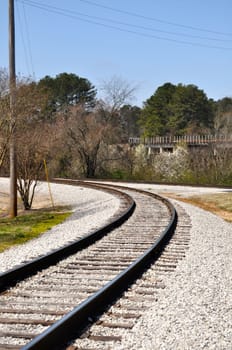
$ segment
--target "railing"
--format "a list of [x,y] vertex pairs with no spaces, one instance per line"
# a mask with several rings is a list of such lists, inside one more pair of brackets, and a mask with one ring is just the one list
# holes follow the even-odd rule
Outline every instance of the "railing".
[[184,143],[189,144],[202,144],[215,143],[228,142],[232,142],[232,138],[229,138],[224,135],[184,135],[182,136],[164,136],[144,137],[146,138],[138,137],[130,137],[129,140],[129,144],[136,145],[142,144],[147,145],[172,145]]

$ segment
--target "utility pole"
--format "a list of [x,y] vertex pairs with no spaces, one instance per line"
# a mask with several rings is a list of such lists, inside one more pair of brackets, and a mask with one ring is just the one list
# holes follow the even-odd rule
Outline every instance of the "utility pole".
[[16,154],[15,133],[16,120],[15,111],[16,89],[15,59],[15,30],[14,7],[14,0],[9,0],[9,75],[10,97],[10,210],[9,214],[11,218],[17,217],[17,163]]

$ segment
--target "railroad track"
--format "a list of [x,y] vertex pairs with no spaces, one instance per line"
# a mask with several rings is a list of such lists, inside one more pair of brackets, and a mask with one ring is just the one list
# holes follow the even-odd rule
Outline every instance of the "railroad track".
[[[128,200],[132,196],[137,207],[130,201],[129,208],[125,209],[125,196],[123,206],[127,221],[123,225],[119,226],[123,219],[119,219],[115,229],[109,235],[104,235],[107,230],[100,234],[101,239],[88,246],[84,244],[83,249],[72,254],[59,262],[60,256],[53,259],[52,264],[56,264],[46,268],[48,261],[43,266],[43,270],[39,267],[39,272],[34,274],[38,266],[32,271],[24,273],[23,278],[28,275],[35,274],[9,289],[1,287],[6,290],[0,295],[0,350],[15,349],[59,349],[63,348],[72,349],[107,349],[112,348],[120,341],[123,332],[131,328],[140,314],[156,296],[156,290],[164,287],[164,276],[175,268],[177,261],[183,257],[188,243],[188,235],[190,223],[185,213],[180,213],[176,233],[162,255],[161,250],[169,240],[174,231],[176,224],[176,213],[171,204],[155,195],[136,190],[124,188]],[[3,286],[10,284],[5,275]],[[65,346],[71,338],[77,339]],[[131,284],[139,277],[137,284]],[[150,265],[158,258],[156,264]]]
[[6,273],[0,274],[0,292],[4,291],[8,287],[12,286],[18,281],[34,273],[43,268],[45,268],[55,263],[69,255],[78,251],[86,247],[102,237],[113,229],[122,224],[133,212],[135,205],[133,199],[124,193],[112,188],[99,187],[94,184],[84,184],[83,182],[79,182],[68,180],[63,181],[58,182],[72,185],[90,187],[94,189],[101,189],[110,193],[120,198],[120,203],[119,208],[112,218],[107,221],[106,225],[95,231],[91,234],[82,238],[78,239],[72,241],[60,248],[56,249],[49,253],[41,257],[35,258],[31,258],[30,261],[26,261],[25,263],[18,267],[14,268]]

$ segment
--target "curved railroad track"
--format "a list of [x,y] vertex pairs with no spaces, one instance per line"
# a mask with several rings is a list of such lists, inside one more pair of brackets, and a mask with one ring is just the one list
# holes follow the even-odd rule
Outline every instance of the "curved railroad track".
[[[92,244],[89,242],[77,248],[77,243],[71,243],[76,247],[71,249],[66,247],[65,260],[60,252],[49,264],[47,260],[41,268],[38,260],[37,265],[31,270],[24,272],[23,277],[34,274],[10,289],[5,287],[11,283],[4,274],[4,282],[0,282],[4,291],[0,296],[0,350],[13,349],[48,349],[65,348],[65,343],[82,335],[66,348],[73,349],[106,349],[120,341],[121,333],[133,326],[140,313],[149,303],[149,299],[154,299],[157,288],[163,288],[164,284],[162,276],[174,269],[178,260],[184,256],[188,239],[188,234],[190,222],[186,215],[179,210],[179,221],[175,235],[161,255],[161,250],[169,240],[175,229],[177,218],[176,211],[170,203],[156,195],[132,189],[124,188],[123,214],[114,226],[118,226],[109,235],[105,235],[112,227],[102,230],[96,234],[99,240]],[[125,208],[125,199],[134,198],[136,206],[129,200],[129,207]],[[150,267],[134,285],[131,283]],[[154,279],[151,275],[154,268],[158,277]],[[117,300],[125,290],[127,290],[121,299]],[[87,325],[92,327],[82,333]],[[126,217],[127,221],[121,226],[119,226]],[[149,265],[159,258],[155,265]],[[20,273],[12,279],[19,279]],[[108,308],[107,314],[100,315]],[[35,274],[36,269],[41,270]],[[96,323],[96,315],[99,315]]]
[[58,248],[49,253],[30,260],[23,264],[6,272],[0,274],[0,292],[2,292],[9,287],[15,285],[16,282],[20,281],[42,269],[54,264],[64,258],[84,248],[93,243],[112,230],[123,223],[133,212],[135,207],[135,203],[132,198],[125,193],[111,187],[106,188],[105,186],[100,187],[93,184],[85,184],[82,182],[78,182],[70,180],[64,180],[58,182],[72,185],[90,187],[94,189],[106,191],[120,198],[120,203],[119,208],[112,218],[108,220],[107,224],[87,236],[77,240],[72,241],[60,248]]

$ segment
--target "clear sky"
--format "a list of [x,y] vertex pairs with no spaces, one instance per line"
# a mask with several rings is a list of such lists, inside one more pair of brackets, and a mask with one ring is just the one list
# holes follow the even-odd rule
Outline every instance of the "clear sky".
[[[15,0],[16,46],[16,71],[25,76],[32,75],[37,80],[47,75],[54,76],[63,72],[73,73],[87,79],[98,88],[104,80],[110,80],[114,75],[137,87],[135,94],[136,98],[131,103],[139,106],[154,93],[157,88],[167,82],[187,84],[193,84],[204,90],[208,97],[216,100],[227,96],[232,98],[232,75],[231,71],[232,57],[232,0],[88,0]],[[8,0],[0,0],[0,67],[8,67]]]

